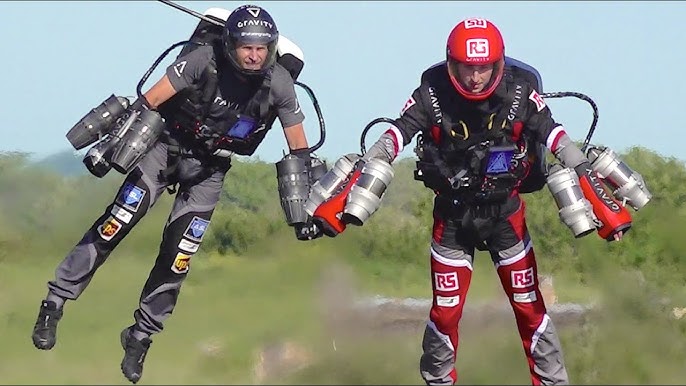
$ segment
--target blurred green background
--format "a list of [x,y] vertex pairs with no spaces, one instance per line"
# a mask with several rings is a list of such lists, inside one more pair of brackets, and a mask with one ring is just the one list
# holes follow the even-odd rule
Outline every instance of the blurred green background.
[[[431,221],[432,193],[412,178],[414,159],[406,158],[395,163],[396,175],[378,212],[362,227],[351,227],[337,237],[299,243],[285,223],[278,199],[274,165],[255,159],[237,160],[228,175],[222,198],[200,252],[194,257],[176,309],[161,334],[154,337],[141,384],[422,384],[417,369],[426,312],[404,316],[380,312],[375,323],[347,311],[350,298],[370,296],[429,298],[428,251]],[[122,354],[118,332],[132,322],[139,294],[153,263],[173,197],[166,194],[108,259],[78,302],[67,302],[58,333],[58,343],[52,351],[37,351],[30,342],[31,329],[55,268],[110,201],[124,177],[113,171],[102,180],[83,173],[86,169],[71,154],[36,165],[23,153],[0,153],[0,345],[0,384],[128,384],[118,369]],[[558,325],[572,384],[683,384],[686,380],[686,322],[676,310],[686,306],[686,264],[682,258],[686,247],[686,169],[683,163],[641,148],[633,148],[622,154],[625,161],[643,175],[654,197],[648,206],[633,215],[633,228],[620,243],[606,243],[595,235],[576,240],[558,218],[556,207],[547,189],[526,196],[529,228],[535,244],[540,274],[552,276],[559,303],[595,304],[595,308],[577,322]],[[505,302],[488,255],[478,254],[465,317],[477,322],[463,323],[457,364],[461,384],[529,384],[526,363],[511,312],[502,320],[491,320],[469,305]]]

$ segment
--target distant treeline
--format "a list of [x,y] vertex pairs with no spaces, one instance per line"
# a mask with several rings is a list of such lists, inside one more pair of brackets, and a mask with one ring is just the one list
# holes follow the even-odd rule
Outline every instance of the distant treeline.
[[[581,276],[594,270],[599,260],[610,260],[622,267],[639,270],[646,279],[662,283],[682,283],[686,267],[686,260],[681,258],[686,248],[686,173],[685,163],[642,148],[633,148],[621,155],[626,163],[642,174],[653,195],[652,201],[639,212],[633,212],[633,226],[624,240],[618,243],[607,243],[594,234],[580,239],[574,239],[569,229],[560,222],[555,204],[547,188],[526,196],[528,223],[543,270]],[[3,219],[0,223],[0,259],[36,254],[43,250],[53,251],[56,245],[66,248],[72,245],[111,200],[123,176],[113,171],[101,180],[88,174],[64,175],[42,164],[32,164],[25,153],[0,153],[0,209]],[[349,253],[399,264],[424,265],[430,232],[433,194],[412,178],[414,158],[404,158],[394,163],[396,175],[378,212],[362,227],[352,227],[334,240],[318,241],[325,248],[343,248]],[[240,255],[253,246],[268,242],[275,233],[291,232],[285,224],[277,193],[274,163],[246,159],[235,161],[226,181],[222,198],[213,218],[209,234],[202,248],[203,252]],[[162,224],[148,221],[138,226],[136,242],[158,244]],[[168,212],[164,208],[153,215],[164,221]],[[173,199],[166,194],[159,205],[167,205]]]

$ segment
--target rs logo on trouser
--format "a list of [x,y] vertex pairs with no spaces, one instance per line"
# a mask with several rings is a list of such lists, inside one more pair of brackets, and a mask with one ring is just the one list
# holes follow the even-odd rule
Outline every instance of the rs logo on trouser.
[[455,363],[459,339],[458,324],[461,318],[472,276],[474,251],[478,242],[484,241],[489,250],[503,288],[514,312],[517,326],[527,360],[533,385],[548,384],[568,384],[568,378],[559,341],[552,322],[546,312],[546,308],[538,286],[537,269],[534,252],[524,219],[524,202],[517,197],[513,197],[505,203],[495,215],[480,218],[467,208],[453,214],[437,203],[434,210],[433,240],[431,247],[431,273],[434,298],[423,340],[423,354],[420,361],[421,375],[427,384],[453,384],[457,382]]

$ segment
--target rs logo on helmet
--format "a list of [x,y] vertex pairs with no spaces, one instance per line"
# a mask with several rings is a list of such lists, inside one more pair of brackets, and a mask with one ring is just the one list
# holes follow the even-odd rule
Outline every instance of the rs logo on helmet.
[[489,43],[487,39],[479,38],[473,39],[467,39],[466,44],[467,58],[488,58],[489,54]]
[[466,19],[464,23],[465,25],[465,29],[476,28],[487,28],[487,22],[485,19],[477,18],[474,18],[470,19]]

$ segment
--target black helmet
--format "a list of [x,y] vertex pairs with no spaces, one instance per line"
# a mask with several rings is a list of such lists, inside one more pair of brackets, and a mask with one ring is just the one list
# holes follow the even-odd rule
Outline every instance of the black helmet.
[[[258,6],[252,5],[244,5],[235,9],[227,18],[222,36],[223,50],[225,56],[237,70],[246,75],[260,75],[265,73],[275,63],[277,54],[276,49],[279,35],[278,30],[274,21],[267,11]],[[263,44],[268,46],[268,53],[265,62],[260,70],[254,70],[244,69],[237,59],[236,54],[236,47],[241,44]]]

